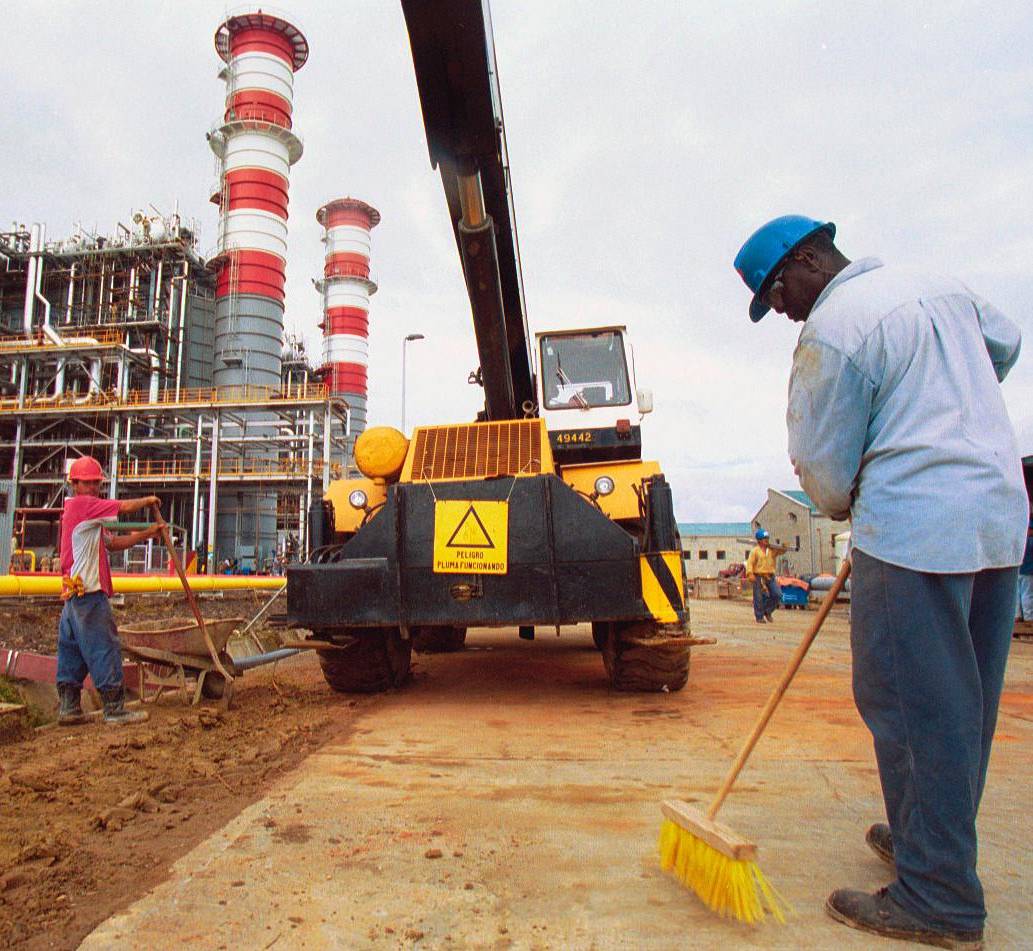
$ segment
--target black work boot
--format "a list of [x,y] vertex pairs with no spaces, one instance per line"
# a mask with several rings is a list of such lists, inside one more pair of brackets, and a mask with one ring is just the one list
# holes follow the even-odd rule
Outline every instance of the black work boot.
[[66,726],[79,725],[88,721],[84,713],[81,706],[81,688],[70,684],[58,684],[59,705],[58,720],[59,725]]
[[894,849],[890,827],[885,823],[876,823],[871,826],[866,833],[865,840],[871,849],[878,857],[891,866],[895,866],[895,858]]
[[840,889],[833,892],[826,901],[826,911],[832,918],[853,928],[876,935],[961,951],[980,951],[983,946],[983,931],[960,931],[944,930],[919,919],[893,901],[886,888],[872,894],[850,889]]
[[113,725],[122,725],[143,722],[149,720],[149,713],[142,711],[134,711],[126,710],[124,706],[125,692],[123,686],[100,691],[103,702],[103,718],[105,723]]

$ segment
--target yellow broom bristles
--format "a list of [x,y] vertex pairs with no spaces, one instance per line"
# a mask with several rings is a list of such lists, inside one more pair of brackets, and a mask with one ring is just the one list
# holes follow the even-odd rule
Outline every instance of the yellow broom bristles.
[[769,912],[778,922],[785,923],[785,915],[793,910],[767,881],[754,861],[732,859],[669,819],[665,819],[660,830],[659,845],[661,867],[674,875],[687,887],[696,893],[706,906],[723,917],[730,916],[749,924],[762,921]]

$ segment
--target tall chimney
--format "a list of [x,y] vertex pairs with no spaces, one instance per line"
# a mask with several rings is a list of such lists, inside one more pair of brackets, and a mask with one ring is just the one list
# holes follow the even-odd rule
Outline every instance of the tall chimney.
[[328,202],[317,211],[317,220],[324,228],[325,259],[323,280],[316,285],[323,297],[324,364],[322,370],[331,394],[342,397],[351,408],[351,443],[365,429],[367,414],[367,390],[369,299],[378,286],[369,279],[370,265],[371,230],[380,222],[381,216],[375,208],[358,199],[347,197]]
[[289,168],[302,156],[302,143],[292,131],[293,75],[308,59],[308,42],[296,27],[277,16],[259,11],[231,16],[221,24],[215,35],[215,48],[226,65],[220,74],[226,85],[224,123],[208,137],[212,148],[222,163],[218,194],[212,197],[220,206],[219,240],[214,265],[217,269],[214,385],[219,386],[251,383],[279,387],[283,322]]
[[[220,215],[217,250],[209,265],[217,270],[213,382],[223,400],[244,400],[243,386],[263,386],[279,393],[281,382],[289,169],[302,155],[302,143],[292,131],[294,73],[307,61],[309,43],[295,26],[276,15],[258,11],[228,16],[215,33],[215,49],[226,65],[220,74],[226,85],[224,123],[209,134],[209,142],[220,163],[219,186],[212,200],[219,205]],[[232,556],[257,569],[273,555],[277,544],[277,494],[274,488],[241,487],[239,491],[223,490],[209,514],[209,524],[214,523],[216,557]],[[269,441],[242,447],[235,461],[243,468],[275,465],[278,455],[275,441],[277,417],[268,413],[243,411],[221,425],[223,434],[269,436]]]

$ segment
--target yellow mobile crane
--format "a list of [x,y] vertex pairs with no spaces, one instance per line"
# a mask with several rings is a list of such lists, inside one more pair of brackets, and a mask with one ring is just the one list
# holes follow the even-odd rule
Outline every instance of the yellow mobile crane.
[[484,388],[484,408],[476,422],[415,428],[411,441],[394,428],[367,429],[355,443],[355,462],[364,477],[333,482],[312,519],[310,561],[287,571],[288,621],[334,647],[318,652],[328,684],[344,692],[373,692],[401,684],[408,674],[412,650],[458,650],[471,626],[515,626],[524,638],[533,638],[535,628],[590,623],[613,687],[623,690],[680,690],[687,681],[691,645],[682,558],[670,488],[657,463],[641,459],[640,418],[652,409],[650,393],[636,387],[630,347],[623,325],[538,333],[532,344],[527,326],[504,127],[488,4],[479,0],[402,0],[419,91],[431,162],[439,170],[469,294],[480,365],[470,379]]

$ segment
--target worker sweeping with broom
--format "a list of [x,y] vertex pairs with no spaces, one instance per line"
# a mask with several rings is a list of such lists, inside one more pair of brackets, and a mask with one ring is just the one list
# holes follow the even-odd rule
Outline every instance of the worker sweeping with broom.
[[[976,817],[984,785],[1010,641],[1019,563],[1023,557],[1026,499],[1017,445],[999,387],[1020,353],[1020,332],[1014,323],[955,279],[910,273],[868,257],[851,263],[834,245],[835,225],[787,215],[764,224],[741,248],[734,266],[754,294],[749,313],[755,323],[772,309],[803,325],[793,360],[787,417],[790,455],[804,488],[821,511],[836,519],[852,518],[852,641],[854,695],[859,711],[872,733],[888,823],[871,826],[866,839],[877,855],[895,867],[895,881],[874,894],[842,888],[829,895],[825,909],[838,921],[872,934],[950,948],[981,948],[986,907],[976,868]],[[715,842],[725,856],[734,852],[729,831],[708,826],[668,808],[667,843],[693,838],[699,864],[729,871],[694,840]],[[716,802],[723,798],[752,746],[748,743]],[[692,879],[693,851],[684,848],[683,879]],[[711,874],[696,890],[715,889]],[[793,657],[797,667],[809,641]]]
[[61,524],[61,564],[64,607],[59,622],[57,684],[60,702],[58,723],[67,726],[83,723],[86,719],[81,706],[81,691],[85,677],[90,675],[103,701],[103,719],[107,724],[121,725],[148,720],[146,712],[126,710],[120,642],[109,602],[113,589],[107,552],[126,549],[160,533],[161,525],[113,537],[104,530],[102,522],[159,505],[159,498],[152,496],[123,500],[99,498],[104,476],[101,466],[94,458],[86,456],[75,460],[68,471],[73,494],[65,500]]
[[784,907],[755,864],[756,847],[714,819],[801,662],[852,566],[851,638],[855,702],[873,736],[888,823],[874,824],[865,836],[874,853],[895,867],[895,881],[873,894],[843,888],[829,894],[825,908],[835,920],[872,934],[948,948],[981,949],[986,905],[977,872],[976,818],[984,786],[1009,646],[1027,506],[1017,445],[998,386],[1019,357],[1020,333],[1014,323],[955,279],[909,273],[869,257],[852,263],[834,246],[835,225],[793,215],[771,220],[752,235],[737,255],[734,267],[754,294],[749,313],[755,323],[772,309],[803,325],[794,356],[787,416],[790,455],[803,486],[822,513],[852,521],[852,558],[845,565],[705,815],[678,799],[665,802],[660,859],[714,909],[750,922]]

